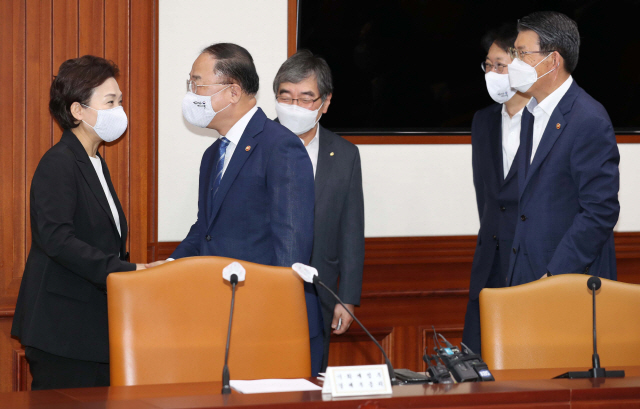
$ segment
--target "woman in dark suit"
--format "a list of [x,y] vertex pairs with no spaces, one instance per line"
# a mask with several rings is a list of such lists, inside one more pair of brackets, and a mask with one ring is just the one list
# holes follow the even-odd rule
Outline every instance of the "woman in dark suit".
[[60,141],[45,153],[34,174],[30,194],[30,209],[32,241],[19,293],[11,332],[25,347],[25,353],[33,377],[32,390],[109,385],[109,357],[106,282],[108,273],[141,269],[145,266],[128,263],[126,250],[127,224],[122,208],[112,184],[107,166],[98,152],[100,144],[118,139],[126,130],[127,118],[122,108],[122,94],[115,79],[118,69],[113,63],[102,58],[88,55],[63,62],[51,86],[49,108],[52,115],[64,131]]

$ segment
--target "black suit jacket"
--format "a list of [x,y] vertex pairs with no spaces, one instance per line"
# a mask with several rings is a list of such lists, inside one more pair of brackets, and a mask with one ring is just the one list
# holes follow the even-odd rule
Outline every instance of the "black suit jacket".
[[[506,286],[506,277],[512,244],[518,216],[518,181],[517,175],[519,155],[516,156],[506,177],[504,175],[502,151],[502,104],[494,104],[477,112],[472,123],[472,158],[473,178],[480,221],[480,228],[472,268],[470,282],[470,299],[477,299],[480,291],[484,288],[492,274],[500,274],[502,286]],[[500,264],[496,266],[499,270],[492,271],[497,250],[500,255]]]
[[119,235],[104,191],[88,155],[78,139],[71,131],[65,130],[60,141],[44,154],[34,174],[30,194],[30,207],[32,242],[20,288],[11,333],[22,341],[23,345],[37,348],[53,354],[69,358],[98,362],[109,362],[106,284],[107,275],[112,272],[135,270],[136,266],[126,261],[126,249],[127,223],[104,160],[100,157],[104,175],[118,211],[122,236]]
[[[364,206],[360,155],[357,147],[334,133],[319,125],[319,149],[315,180],[315,204],[314,237],[311,265],[318,270],[320,280],[340,296],[344,303],[359,305],[361,292],[364,257]],[[322,308],[324,328],[324,359],[323,368],[326,367],[333,314],[336,301],[325,289],[317,288]]]

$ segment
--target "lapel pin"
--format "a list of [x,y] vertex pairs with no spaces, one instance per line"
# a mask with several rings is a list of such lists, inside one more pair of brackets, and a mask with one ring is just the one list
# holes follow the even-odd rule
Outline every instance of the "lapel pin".
[[330,156],[334,156],[334,152],[332,152],[331,151]]
[[556,126],[557,129],[560,129],[561,128],[561,124],[559,123],[557,123]]
[[245,151],[248,151],[246,152],[250,151],[251,147],[252,146],[248,146],[245,148]]

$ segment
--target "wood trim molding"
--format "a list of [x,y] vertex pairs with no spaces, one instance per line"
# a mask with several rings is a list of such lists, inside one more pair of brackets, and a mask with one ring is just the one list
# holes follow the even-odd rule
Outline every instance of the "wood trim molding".
[[9,308],[0,308],[0,318],[12,318],[14,315],[15,308],[11,307]]
[[640,134],[633,134],[631,135],[616,135],[617,142],[618,144],[625,143],[640,143]]
[[288,0],[288,13],[287,20],[288,18],[287,49],[287,56],[289,57],[293,55],[297,50],[297,6],[298,0]]
[[468,297],[469,292],[468,289],[437,289],[439,290],[419,291],[382,291],[372,292],[374,291],[363,292],[361,296],[362,299],[372,299],[395,298],[400,298],[404,299],[411,298],[440,297]]
[[12,349],[12,391],[15,392],[26,391],[30,389],[28,383],[28,379],[29,371],[24,349]]
[[[368,136],[358,136],[340,135],[355,145],[375,144],[392,145],[401,144],[471,144],[471,134],[465,134],[463,135],[390,135]],[[287,20],[288,24],[287,39],[287,51],[288,58],[297,51],[297,22],[298,0],[288,0],[288,11]],[[617,143],[640,143],[640,134],[635,134],[631,135],[617,135]]]
[[616,254],[616,259],[627,259],[640,258],[640,232],[622,232],[618,233],[614,233],[614,237]]
[[130,261],[136,263],[146,262],[154,259],[157,242],[157,210],[158,204],[157,193],[158,179],[157,175],[158,131],[157,127],[158,119],[158,14],[159,0],[146,0],[144,1],[130,1],[130,64],[130,83],[135,85],[131,89],[129,133],[131,137],[130,173],[130,213],[128,217],[130,237]]
[[[468,263],[472,262],[477,239],[476,235],[467,235],[463,236],[435,236],[413,237],[389,237],[369,238],[365,239],[365,266],[374,265],[398,265],[456,263]],[[617,259],[640,259],[640,232],[615,232],[614,236]],[[175,249],[179,242],[158,242],[158,259],[166,259]],[[412,296],[403,292],[402,296]],[[372,295],[373,298],[379,295]]]

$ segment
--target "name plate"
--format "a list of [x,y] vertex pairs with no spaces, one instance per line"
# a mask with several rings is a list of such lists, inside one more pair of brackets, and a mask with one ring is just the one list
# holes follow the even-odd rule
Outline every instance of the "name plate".
[[390,381],[388,369],[384,363],[380,365],[352,366],[328,367],[325,374],[325,378],[322,393],[325,394],[330,394],[334,397],[360,396],[392,394],[392,386]]

